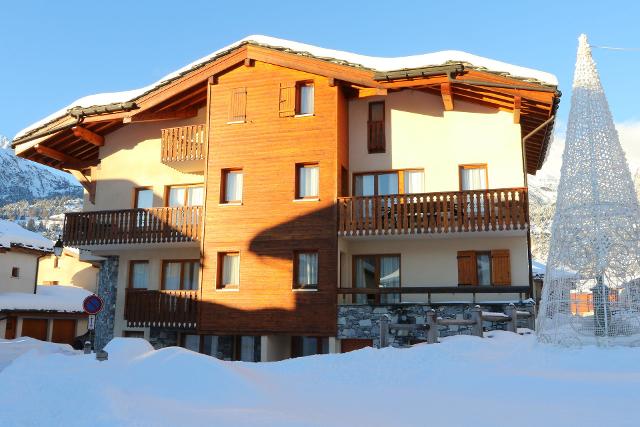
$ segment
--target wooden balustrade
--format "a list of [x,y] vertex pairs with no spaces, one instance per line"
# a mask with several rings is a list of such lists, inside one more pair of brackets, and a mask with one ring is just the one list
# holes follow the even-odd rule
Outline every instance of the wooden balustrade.
[[399,234],[443,233],[526,229],[529,220],[527,188],[510,188],[470,191],[392,195],[338,198],[338,231],[340,235],[376,235]]
[[169,128],[161,130],[161,161],[164,163],[204,159],[205,125],[193,125],[188,126]]
[[186,206],[184,207],[170,207],[86,212],[66,213],[63,236],[64,243],[71,246],[122,244],[139,244],[195,241],[199,239],[202,219],[202,206]]
[[150,326],[196,328],[197,323],[198,297],[197,291],[164,291],[140,289],[127,289],[125,297],[125,310],[124,315],[129,327],[146,327]]

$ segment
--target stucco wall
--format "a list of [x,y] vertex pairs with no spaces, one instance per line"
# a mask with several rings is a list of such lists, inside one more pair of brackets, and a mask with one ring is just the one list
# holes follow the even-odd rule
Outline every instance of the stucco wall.
[[101,162],[96,169],[96,204],[89,203],[85,196],[85,211],[121,209],[132,209],[134,187],[152,186],[154,191],[154,206],[163,206],[165,186],[180,184],[195,184],[204,182],[202,173],[185,173],[164,164],[160,161],[161,151],[161,129],[166,128],[196,124],[203,124],[205,120],[205,108],[199,110],[198,116],[191,119],[175,121],[163,121],[144,123],[133,123],[106,135],[104,146],[100,148],[100,156]]
[[58,282],[58,284],[70,284],[81,287],[91,292],[96,292],[98,268],[94,267],[91,263],[81,261],[73,254],[65,252],[58,260],[57,269],[55,266],[55,255],[50,255],[39,260],[38,280],[38,284],[52,284],[49,282]]
[[[0,292],[18,292],[33,293],[36,275],[37,255],[24,253],[16,251],[9,250],[0,254]],[[19,277],[15,278],[11,276],[13,266],[19,268]]]
[[[490,237],[480,234],[461,238],[427,238],[395,239],[387,237],[383,239],[356,239],[349,241],[342,239],[341,249],[344,254],[344,261],[347,271],[342,274],[342,287],[352,287],[352,255],[379,254],[400,254],[400,278],[402,287],[441,286],[458,287],[457,251],[466,250],[485,251],[495,249],[509,249],[510,255],[512,286],[529,286],[528,257],[526,236]],[[469,295],[459,295],[447,294],[441,296],[433,295],[431,300],[462,300],[469,299]],[[476,300],[498,300],[505,297],[511,299],[518,297],[514,295],[478,294]],[[407,294],[402,296],[402,302],[426,302],[425,295],[411,295]],[[506,285],[504,291],[509,291]]]
[[[423,168],[425,172],[425,192],[454,191],[459,189],[458,164],[488,163],[488,187],[493,188],[518,187],[524,186],[522,161],[520,126],[513,123],[513,114],[456,100],[453,111],[444,111],[441,97],[413,90],[406,90],[385,96],[350,100],[349,105],[349,161],[351,173],[410,168]],[[386,136],[386,153],[367,154],[367,126],[369,102],[385,100]]]

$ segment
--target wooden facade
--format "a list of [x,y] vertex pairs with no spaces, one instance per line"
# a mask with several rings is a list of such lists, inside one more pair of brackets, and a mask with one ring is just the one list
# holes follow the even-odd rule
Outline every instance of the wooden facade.
[[[346,150],[338,144],[346,138],[345,130],[339,130],[338,123],[346,126],[346,100],[340,87],[334,85],[325,77],[256,61],[253,67],[241,66],[218,76],[210,89],[209,156],[207,162],[205,225],[203,244],[203,269],[201,310],[198,328],[206,333],[262,334],[283,333],[328,336],[335,335],[337,258],[337,244],[335,200],[341,187],[340,169],[348,166]],[[318,289],[313,291],[293,291],[294,253],[301,250],[317,251],[319,255]],[[314,163],[319,166],[319,198],[311,201],[296,199],[296,164]],[[233,290],[218,289],[215,282],[219,276],[218,253],[238,252],[240,257],[239,287]],[[301,117],[286,113],[288,107],[294,108],[294,94],[286,96],[282,93],[296,89],[296,82],[314,83],[314,115]],[[233,204],[221,204],[221,181],[224,170],[242,169],[243,175],[242,202]],[[246,122],[229,122],[230,101],[237,97],[239,87],[246,93]]]

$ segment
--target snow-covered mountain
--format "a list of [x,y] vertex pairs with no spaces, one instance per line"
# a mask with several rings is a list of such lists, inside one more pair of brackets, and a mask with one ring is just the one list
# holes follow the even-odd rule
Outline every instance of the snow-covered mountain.
[[69,174],[15,156],[7,138],[0,136],[0,206],[17,201],[39,199],[57,196],[67,196],[82,197],[82,188],[74,177]]

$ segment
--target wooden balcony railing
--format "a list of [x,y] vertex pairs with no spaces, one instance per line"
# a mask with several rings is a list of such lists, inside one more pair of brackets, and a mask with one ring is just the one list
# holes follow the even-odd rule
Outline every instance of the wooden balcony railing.
[[124,315],[129,327],[147,327],[151,326],[193,328],[197,325],[198,296],[197,291],[165,291],[134,289],[127,289],[125,297],[125,310]]
[[204,159],[205,125],[194,125],[172,128],[162,129],[161,134],[161,159],[162,163],[187,161],[192,160],[200,160]]
[[200,236],[202,206],[187,206],[185,207],[172,207],[87,212],[67,213],[65,217],[63,239],[66,244],[73,246],[119,244],[137,244],[175,242],[185,242],[198,240]]
[[338,231],[340,235],[374,235],[397,234],[442,233],[525,229],[529,224],[527,188],[510,188],[473,191],[467,191],[359,197],[343,197],[338,199]]

